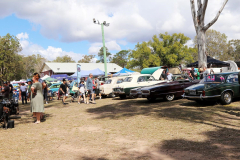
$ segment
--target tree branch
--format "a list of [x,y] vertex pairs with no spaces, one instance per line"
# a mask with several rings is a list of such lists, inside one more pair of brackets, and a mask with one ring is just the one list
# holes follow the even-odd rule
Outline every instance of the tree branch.
[[204,0],[203,4],[202,13],[201,21],[204,23],[205,16],[206,10],[208,4],[208,0]]
[[205,31],[215,23],[218,19],[223,9],[228,1],[229,0],[225,0],[225,1],[222,6],[220,10],[218,12],[215,18],[209,23],[205,26],[204,25],[203,30],[205,30]]
[[193,21],[194,22],[194,26],[197,33],[197,19],[196,15],[195,6],[194,0],[190,0],[191,9]]

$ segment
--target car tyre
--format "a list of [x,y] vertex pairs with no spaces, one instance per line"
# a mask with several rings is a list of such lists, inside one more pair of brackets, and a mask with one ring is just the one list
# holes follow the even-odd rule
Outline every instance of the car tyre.
[[175,97],[174,94],[170,94],[166,95],[164,99],[168,101],[170,101],[174,100]]
[[109,96],[110,98],[114,98],[116,96],[114,94],[110,93]]
[[232,101],[232,93],[228,91],[226,92],[224,92],[221,96],[221,103],[224,105],[230,104]]
[[149,102],[153,102],[157,99],[155,98],[153,98],[149,97],[147,98]]
[[126,95],[119,95],[119,96],[121,99],[125,99],[126,97]]

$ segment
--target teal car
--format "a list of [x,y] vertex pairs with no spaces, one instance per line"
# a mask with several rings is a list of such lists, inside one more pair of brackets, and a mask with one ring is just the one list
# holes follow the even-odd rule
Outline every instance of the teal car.
[[49,88],[51,92],[55,95],[56,93],[56,91],[57,93],[59,89],[61,84],[63,83],[55,83],[53,84],[52,84]]
[[184,98],[191,100],[194,100],[201,103],[205,101],[218,101],[220,100],[222,104],[229,104],[231,103],[233,98],[238,97],[240,97],[239,88],[240,87],[239,82],[239,72],[229,72],[225,73],[222,73],[209,75],[205,77],[201,80],[199,84],[194,85],[184,89],[183,99]]

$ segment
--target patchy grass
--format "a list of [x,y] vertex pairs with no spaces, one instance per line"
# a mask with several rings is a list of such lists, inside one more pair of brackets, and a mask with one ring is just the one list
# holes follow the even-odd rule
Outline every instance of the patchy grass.
[[96,100],[97,104],[84,104],[70,103],[64,106],[57,100],[51,101],[45,108],[46,121],[39,124],[33,124],[34,120],[31,116],[29,105],[20,106],[21,111],[20,115],[22,119],[15,119],[15,128],[6,130],[0,128],[0,139],[1,143],[0,148],[0,157],[3,159],[69,159],[97,160],[134,159],[236,159],[240,159],[240,144],[238,143],[240,136],[239,128],[240,126],[239,107],[240,102],[236,101],[226,107],[219,104],[211,105],[200,105],[195,102],[181,99],[170,102],[166,102],[162,100],[151,103],[144,99],[130,99],[122,100],[115,98]]

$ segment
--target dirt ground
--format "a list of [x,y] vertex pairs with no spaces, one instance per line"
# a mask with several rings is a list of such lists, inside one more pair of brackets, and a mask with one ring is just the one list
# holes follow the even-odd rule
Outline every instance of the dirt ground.
[[31,116],[29,104],[25,105],[20,105],[20,119],[14,119],[15,123],[15,128],[6,130],[0,127],[0,159],[18,159],[22,160],[35,159],[93,160],[121,160],[142,159],[165,160],[181,160],[232,159],[240,159],[240,119],[239,115],[240,109],[240,101],[235,101],[231,105],[223,106],[219,104],[209,105],[200,105],[192,101],[180,99],[169,102],[158,100],[154,103],[150,103],[145,99],[129,99],[121,100],[117,98],[108,98],[96,100],[97,104],[77,104],[76,102],[63,105],[60,101],[54,100],[45,106],[45,121],[40,124],[33,124],[34,120]]

